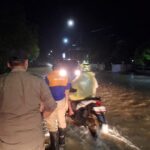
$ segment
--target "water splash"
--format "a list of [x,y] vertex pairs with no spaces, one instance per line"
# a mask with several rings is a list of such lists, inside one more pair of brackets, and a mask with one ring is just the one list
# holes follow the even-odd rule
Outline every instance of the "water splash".
[[136,146],[130,141],[121,135],[119,134],[118,130],[114,128],[111,128],[106,124],[102,126],[101,132],[102,134],[106,134],[108,136],[115,139],[116,140],[124,143],[131,148],[133,148],[135,150],[139,150],[141,149]]
[[100,150],[98,149],[105,150],[110,150],[109,146],[105,143],[99,138],[97,140],[93,140],[93,138],[90,133],[88,127],[82,126],[78,127],[74,126],[72,127],[68,127],[67,134],[67,149],[65,150],[71,150],[69,149],[76,150],[76,149],[83,150]]

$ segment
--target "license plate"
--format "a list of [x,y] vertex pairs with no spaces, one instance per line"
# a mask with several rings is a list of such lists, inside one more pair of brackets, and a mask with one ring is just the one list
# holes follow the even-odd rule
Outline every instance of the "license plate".
[[98,113],[99,112],[106,112],[106,107],[104,106],[101,106],[97,107],[93,107],[93,110]]

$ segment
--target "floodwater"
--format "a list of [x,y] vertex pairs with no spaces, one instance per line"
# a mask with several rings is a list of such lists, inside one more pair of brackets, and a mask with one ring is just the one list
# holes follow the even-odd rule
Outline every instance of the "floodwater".
[[100,134],[99,140],[94,141],[90,136],[87,129],[79,129],[76,127],[69,127],[68,133],[67,144],[67,150],[126,150],[150,150],[150,76],[139,76],[131,74],[129,75],[112,73],[110,72],[101,72],[96,74],[96,76],[99,82],[99,87],[97,93],[98,96],[101,96],[104,103],[107,109],[106,117],[107,117],[109,128],[109,132],[106,134]]
[[101,97],[107,109],[106,115],[109,127],[108,133],[104,134],[98,131],[99,133],[99,138],[95,141],[92,139],[86,128],[81,127],[77,127],[70,125],[68,126],[66,142],[66,150],[150,150],[150,76],[138,76],[131,74],[127,75],[123,74],[119,74],[108,72],[100,72],[96,74],[99,83],[99,87],[97,91],[97,95]]

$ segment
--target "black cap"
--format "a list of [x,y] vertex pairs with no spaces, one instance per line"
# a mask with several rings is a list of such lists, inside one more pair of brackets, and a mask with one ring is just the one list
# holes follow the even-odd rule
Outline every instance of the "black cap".
[[27,52],[21,49],[19,50],[11,50],[10,53],[9,57],[9,61],[22,61],[26,59],[28,59],[28,57]]

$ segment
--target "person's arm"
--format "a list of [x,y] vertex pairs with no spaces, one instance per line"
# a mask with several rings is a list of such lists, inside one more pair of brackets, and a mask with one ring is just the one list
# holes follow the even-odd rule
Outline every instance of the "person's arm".
[[74,112],[72,108],[71,102],[72,101],[68,100],[68,110],[69,116],[75,115],[74,114]]
[[71,87],[71,83],[68,83],[66,93],[65,91],[66,99],[66,100],[68,104],[68,110],[69,116],[73,115],[74,113],[72,107],[71,102],[69,98],[69,90]]

